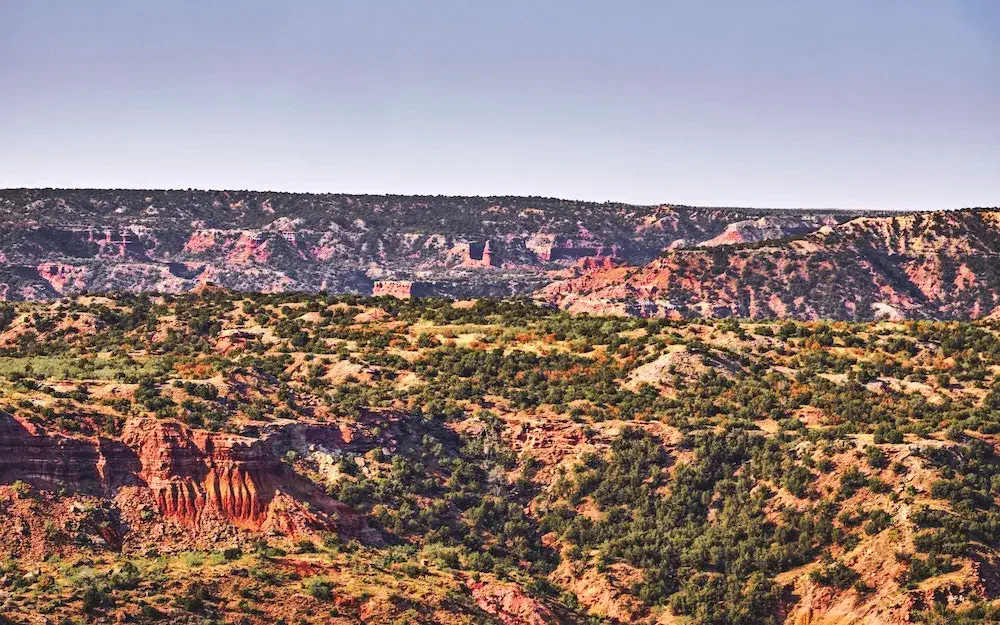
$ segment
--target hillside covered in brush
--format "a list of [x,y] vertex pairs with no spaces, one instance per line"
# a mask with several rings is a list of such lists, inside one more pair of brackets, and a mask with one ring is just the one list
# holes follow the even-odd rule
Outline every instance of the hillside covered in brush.
[[1000,595],[1000,328],[993,322],[735,322],[579,316],[517,300],[448,301],[279,294],[242,295],[205,288],[201,293],[176,296],[86,296],[55,302],[6,304],[0,310],[0,613],[8,623],[415,623],[756,625],[840,623],[995,623]]

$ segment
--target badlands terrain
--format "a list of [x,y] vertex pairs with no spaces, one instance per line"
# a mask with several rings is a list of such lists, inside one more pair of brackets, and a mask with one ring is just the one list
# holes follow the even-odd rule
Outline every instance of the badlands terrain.
[[850,219],[852,212],[786,212],[591,203],[544,198],[513,197],[375,196],[321,195],[234,191],[175,191],[10,189],[0,192],[0,298],[38,300],[89,291],[187,291],[209,282],[235,290],[256,292],[299,291],[370,294],[400,292],[401,283],[416,283],[417,294],[456,296],[525,295],[566,275],[617,264],[644,265],[669,247],[743,243],[806,233]]
[[[2,304],[0,318],[0,616],[7,623],[310,623],[697,624],[995,623],[1000,585],[1000,464],[995,453],[1000,424],[1000,328],[995,321],[882,320],[878,322],[682,320],[572,314],[522,299],[446,300],[280,293],[244,294],[205,285],[190,294],[82,296]],[[862,220],[841,234],[808,235],[797,244],[829,247],[872,227]],[[81,257],[91,248],[65,243]]]
[[977,319],[995,314],[1000,306],[1000,211],[993,209],[887,213],[828,210],[773,210],[594,203],[533,197],[488,197],[316,195],[241,191],[197,191],[0,189],[0,300],[46,300],[89,292],[187,292],[209,283],[245,293],[295,291],[339,294],[470,297],[525,296],[575,312],[673,318],[828,319],[862,321],[881,319]]

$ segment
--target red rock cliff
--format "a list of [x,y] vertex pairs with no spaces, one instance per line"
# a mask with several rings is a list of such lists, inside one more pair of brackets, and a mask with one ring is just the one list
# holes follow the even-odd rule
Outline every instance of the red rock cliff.
[[257,439],[231,434],[193,430],[177,422],[135,417],[127,422],[120,439],[73,437],[49,431],[11,415],[0,412],[0,482],[26,481],[38,488],[114,498],[124,486],[153,500],[162,516],[196,529],[220,522],[251,530],[274,530],[290,533],[303,529],[335,530],[355,537],[370,533],[363,518],[345,505],[333,500],[278,459],[272,442],[282,436]]

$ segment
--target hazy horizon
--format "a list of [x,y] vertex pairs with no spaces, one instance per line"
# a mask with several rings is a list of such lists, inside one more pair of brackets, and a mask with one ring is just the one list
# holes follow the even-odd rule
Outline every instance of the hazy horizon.
[[48,3],[8,2],[0,6],[0,144],[0,188],[254,189],[293,192],[392,195],[539,196],[587,201],[725,207],[915,210],[997,206],[1000,196],[1000,4],[986,0],[798,2],[571,2],[480,4],[460,2],[293,2],[290,6],[262,2],[168,3],[114,0],[96,5],[57,0]]

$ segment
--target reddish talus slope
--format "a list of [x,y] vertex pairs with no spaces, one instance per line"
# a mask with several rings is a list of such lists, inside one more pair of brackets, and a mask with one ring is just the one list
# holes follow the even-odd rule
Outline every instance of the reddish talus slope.
[[673,317],[823,318],[861,320],[877,318],[980,318],[994,313],[1000,303],[1000,211],[967,210],[880,217],[863,217],[790,240],[753,245],[730,245],[708,249],[683,249],[669,251],[642,267],[626,266],[598,270],[550,284],[539,292],[539,298],[571,311]]

